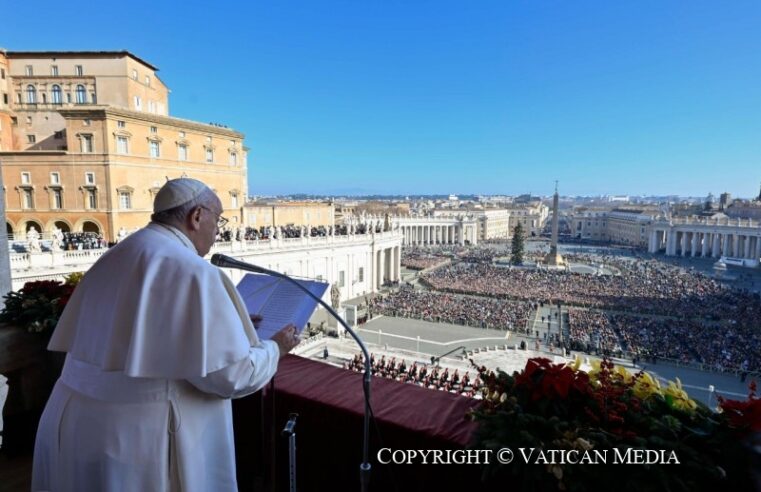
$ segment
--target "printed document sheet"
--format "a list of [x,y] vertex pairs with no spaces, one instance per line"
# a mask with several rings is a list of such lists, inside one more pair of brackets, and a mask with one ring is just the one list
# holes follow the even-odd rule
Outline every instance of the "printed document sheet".
[[[260,339],[269,339],[286,325],[291,323],[296,326],[298,333],[302,332],[318,303],[290,282],[286,280],[266,275],[249,273],[244,276],[237,288],[250,314],[256,314],[263,317],[256,332]],[[309,280],[293,279],[306,288],[320,299],[327,289],[328,283]]]

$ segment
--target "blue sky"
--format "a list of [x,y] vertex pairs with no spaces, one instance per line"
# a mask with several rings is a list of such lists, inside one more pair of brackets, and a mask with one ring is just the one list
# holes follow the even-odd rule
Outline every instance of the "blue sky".
[[5,0],[0,0],[2,12],[17,12],[0,28],[0,45],[11,50],[129,50],[159,67],[159,75],[172,90],[169,109],[173,116],[224,123],[247,134],[251,194],[299,193],[332,194],[355,193],[422,194],[442,193],[550,194],[557,178],[563,194],[663,194],[700,195],[729,191],[736,196],[757,196],[761,172],[761,1],[610,1],[590,2],[395,0],[204,2],[94,2],[64,9],[59,2],[37,1],[32,16]]

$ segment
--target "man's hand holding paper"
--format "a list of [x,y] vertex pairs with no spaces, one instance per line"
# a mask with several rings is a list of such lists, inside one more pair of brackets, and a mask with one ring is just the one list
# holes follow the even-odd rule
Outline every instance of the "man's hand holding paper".
[[[300,343],[301,339],[297,332],[296,326],[288,324],[272,336],[271,340],[277,343],[279,348],[281,357],[288,353]],[[264,318],[260,315],[251,313],[250,318],[255,328],[258,329]]]
[[271,340],[276,342],[280,350],[280,355],[281,357],[288,353],[300,343],[301,339],[297,333],[295,325],[289,324],[272,336]]

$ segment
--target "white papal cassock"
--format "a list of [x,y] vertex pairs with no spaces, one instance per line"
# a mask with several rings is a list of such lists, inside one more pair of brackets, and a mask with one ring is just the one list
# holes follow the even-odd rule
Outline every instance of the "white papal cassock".
[[260,389],[276,372],[280,349],[275,342],[258,340],[242,300],[226,275],[198,256],[192,243],[177,228],[153,223],[113,247],[88,272],[77,287],[58,324],[49,344],[50,350],[67,352],[66,362],[41,419],[36,439],[32,490],[75,491],[117,490],[122,491],[234,491],[236,486],[231,405],[229,398],[246,395]]

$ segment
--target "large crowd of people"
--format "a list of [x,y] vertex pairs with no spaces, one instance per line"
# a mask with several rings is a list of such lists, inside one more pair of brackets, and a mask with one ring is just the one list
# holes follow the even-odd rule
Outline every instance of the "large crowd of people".
[[[445,391],[474,398],[480,397],[481,381],[477,374],[472,380],[468,371],[461,375],[456,368],[451,374],[448,368],[443,369],[436,365],[418,364],[414,362],[408,365],[404,359],[397,361],[395,356],[387,360],[384,354],[379,360],[371,353],[371,370],[373,375],[436,390]],[[363,354],[357,354],[344,368],[363,373],[365,366]]]
[[423,270],[434,267],[438,265],[442,265],[446,262],[450,261],[450,257],[442,254],[439,252],[433,253],[426,250],[415,248],[403,248],[400,261],[402,266],[416,270]]
[[434,270],[423,275],[422,280],[431,288],[438,291],[531,301],[541,300],[569,305],[611,310],[713,320],[728,319],[745,319],[761,321],[761,305],[757,295],[730,289],[700,273],[691,272],[650,260],[639,263],[621,261],[616,267],[619,273],[615,275],[592,275],[560,270],[549,270],[506,268],[492,265],[463,263]]
[[65,250],[86,250],[104,248],[108,247],[108,244],[104,238],[100,233],[88,232],[63,232],[62,247]]
[[[411,254],[431,258],[453,257],[461,261],[428,271],[419,277],[429,291],[414,290],[408,287],[372,302],[374,313],[462,324],[522,330],[533,313],[532,307],[539,303],[561,304],[569,307],[569,336],[561,342],[568,349],[657,360],[665,359],[699,363],[713,369],[752,372],[761,370],[761,301],[758,294],[731,288],[697,271],[672,266],[656,260],[626,255],[599,255],[577,254],[565,255],[569,261],[604,267],[609,274],[584,274],[563,270],[511,268],[491,264],[494,258],[506,255],[489,246],[474,248],[447,246],[416,251]],[[528,259],[541,262],[542,254],[534,252],[526,255]]]
[[[324,237],[332,235],[343,236],[350,234],[367,234],[372,232],[367,224],[360,224],[355,226],[338,225],[332,226],[304,226],[288,225],[275,227],[271,226],[236,228],[229,227],[219,232],[216,242],[229,242],[233,240],[240,241],[266,240],[275,238],[280,239],[289,239],[305,237]],[[377,225],[374,228],[375,232],[381,232],[383,226]]]
[[761,366],[761,333],[756,325],[734,323],[730,320],[723,322],[708,322],[692,319],[649,316],[640,316],[591,310],[569,309],[569,349],[608,354],[626,354],[632,357],[649,360],[670,359],[682,362],[697,362],[715,370],[758,370]]
[[436,322],[441,322],[489,328],[506,329],[520,331],[525,330],[526,322],[533,311],[530,303],[520,302],[508,302],[504,300],[485,297],[469,297],[453,294],[417,290],[407,285],[402,285],[398,290],[384,296],[378,296],[370,300],[370,309],[373,313],[391,316],[421,319]]

